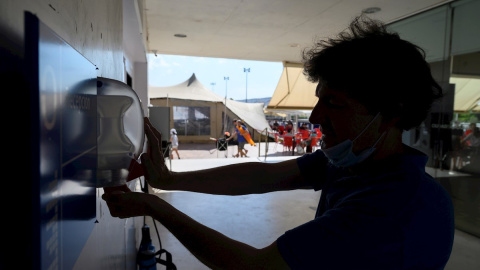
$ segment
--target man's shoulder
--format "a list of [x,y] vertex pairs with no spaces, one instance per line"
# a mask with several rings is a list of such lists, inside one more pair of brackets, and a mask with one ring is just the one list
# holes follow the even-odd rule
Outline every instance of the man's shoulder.
[[247,131],[248,133],[248,129],[245,125],[241,125],[239,130],[244,131],[244,132]]

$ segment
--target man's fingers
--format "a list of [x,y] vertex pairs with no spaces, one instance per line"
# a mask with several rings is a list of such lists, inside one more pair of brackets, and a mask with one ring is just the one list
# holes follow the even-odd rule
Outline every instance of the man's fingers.
[[[145,117],[144,120],[145,132],[147,136],[148,142],[147,147],[148,145],[148,155],[151,160],[152,165],[151,168],[153,169],[157,166],[163,166],[165,162],[161,139],[162,137],[161,133],[153,126],[147,117]],[[154,175],[150,174],[152,177],[156,177]]]
[[[161,133],[157,130],[156,129],[151,123],[147,117],[145,117],[144,120],[144,126],[145,134],[148,135],[153,135],[160,143],[162,138],[162,137]],[[159,146],[161,149],[161,144]]]
[[153,127],[149,121],[145,116],[144,121],[144,130],[145,134],[147,137],[147,149],[149,154],[154,151],[153,147],[157,147],[158,145],[158,140],[153,133],[152,129]]
[[161,142],[154,134],[150,126],[145,126],[145,132],[147,136],[148,142],[147,144],[148,148],[148,155],[154,160],[159,163],[163,163],[164,161],[163,156],[163,152],[161,146]]
[[142,163],[141,164],[143,168],[144,174],[145,172],[145,180],[148,181],[148,179],[155,179],[155,177],[158,177],[157,172],[154,165],[153,165],[149,155],[147,155],[143,154],[142,156],[141,154],[141,159]]
[[154,134],[158,139],[160,141],[162,140],[162,136],[161,132],[158,131],[151,123],[147,117],[146,119],[145,118],[146,122],[146,123],[150,128]]
[[144,175],[143,169],[141,165],[135,160],[132,159],[128,170],[129,172],[127,178],[127,182],[142,176]]
[[161,132],[158,131],[151,123],[147,117],[145,117],[144,120],[144,124],[148,126],[152,131],[157,138],[161,141],[162,136]]
[[151,126],[152,125],[148,117],[144,117],[144,124],[147,125]]
[[124,184],[124,185],[117,186],[113,187],[105,187],[103,188],[105,193],[116,193],[120,192],[122,193],[127,192],[131,192],[131,191],[128,187],[128,186]]

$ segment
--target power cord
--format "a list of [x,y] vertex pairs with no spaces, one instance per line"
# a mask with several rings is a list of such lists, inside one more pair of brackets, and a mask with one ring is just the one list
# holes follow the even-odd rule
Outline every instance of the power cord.
[[[166,266],[166,270],[177,270],[176,266],[172,261],[172,257],[171,253],[166,250],[162,248],[162,245],[156,222],[152,217],[152,219],[158,239],[159,244],[160,248],[159,251],[155,252],[155,247],[152,242],[150,235],[150,227],[146,223],[146,216],[144,216],[144,224],[142,228],[142,238],[140,246],[137,255],[137,263],[139,267],[139,270],[156,270],[156,263],[161,264]],[[146,193],[148,193],[148,187],[145,179],[145,184],[143,188],[141,185],[141,190]],[[166,259],[160,259],[164,253],[166,255]]]

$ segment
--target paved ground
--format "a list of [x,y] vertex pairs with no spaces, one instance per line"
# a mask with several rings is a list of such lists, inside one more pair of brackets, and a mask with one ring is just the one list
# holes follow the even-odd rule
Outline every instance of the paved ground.
[[[228,145],[228,150],[219,151],[216,147],[216,142],[212,141],[212,143],[180,143],[178,149],[181,159],[198,159],[221,158],[234,158],[233,155],[237,154],[238,150],[236,145]],[[285,150],[284,152],[283,146],[274,142],[267,143],[259,143],[255,146],[248,145],[244,148],[248,150],[247,156],[251,158],[259,157],[262,158],[266,157],[285,156],[292,156],[292,152]],[[173,153],[173,159],[177,159],[176,153]],[[299,156],[296,152],[294,156]]]

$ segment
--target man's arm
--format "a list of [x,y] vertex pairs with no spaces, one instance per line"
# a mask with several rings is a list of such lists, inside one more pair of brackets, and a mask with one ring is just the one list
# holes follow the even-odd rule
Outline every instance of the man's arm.
[[[299,189],[309,187],[301,175],[295,159],[275,163],[252,162],[233,164],[209,169],[186,172],[172,172],[172,179],[169,184],[161,187],[162,189],[171,190],[179,190],[222,195],[234,195],[257,194],[265,193],[275,191]],[[153,165],[147,161],[141,163],[148,167]]]
[[142,162],[142,169],[145,175],[146,180],[152,187],[167,190],[180,190],[213,194],[230,195],[239,195],[264,193],[274,191],[298,189],[307,187],[307,183],[301,174],[295,159],[274,163],[251,162],[234,164],[225,166],[202,170],[185,172],[172,172],[166,167],[161,147],[161,135],[151,124],[147,118],[145,118],[145,131],[148,141],[147,153],[142,154],[141,158]]
[[234,138],[235,135],[237,135],[237,133],[235,129],[231,135],[227,140],[228,141]]

